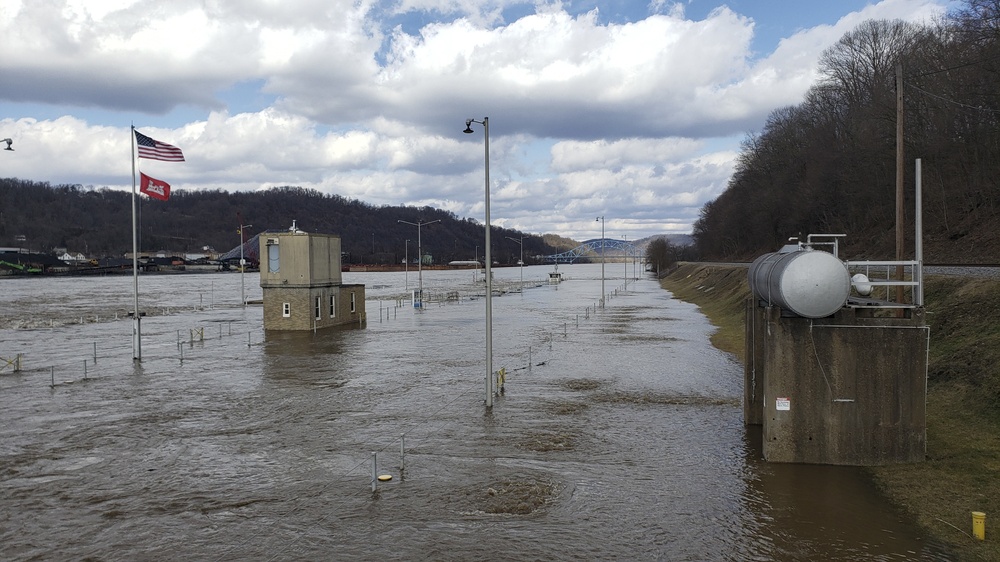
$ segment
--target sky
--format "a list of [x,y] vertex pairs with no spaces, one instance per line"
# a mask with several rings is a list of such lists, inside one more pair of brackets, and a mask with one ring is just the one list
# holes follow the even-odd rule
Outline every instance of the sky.
[[[0,151],[0,176],[96,188],[132,190],[133,167],[180,190],[258,191],[277,186],[299,186],[383,206],[429,206],[485,222],[488,168],[490,224],[534,234],[552,233],[582,241],[601,236],[601,216],[606,236],[633,240],[656,234],[689,234],[703,206],[723,193],[744,139],[760,130],[771,111],[799,103],[816,78],[820,54],[866,19],[898,19],[929,24],[949,7],[949,0],[704,0],[635,2],[631,0],[534,1],[499,0],[1,0],[0,5],[0,138],[12,137],[14,152]],[[132,125],[143,134],[182,149],[185,163],[130,158]],[[490,124],[472,123],[473,134],[464,134],[467,118]]]

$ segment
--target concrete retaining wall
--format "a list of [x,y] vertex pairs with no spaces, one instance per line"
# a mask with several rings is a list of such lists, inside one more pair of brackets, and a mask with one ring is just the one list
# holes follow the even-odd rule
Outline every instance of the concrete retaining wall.
[[753,298],[747,302],[744,416],[746,424],[763,424],[763,452],[767,461],[848,465],[877,465],[925,460],[926,447],[926,384],[928,331],[922,309],[907,310],[907,318],[872,318],[870,309],[844,307],[832,317],[820,319],[783,317],[778,307],[759,307]]

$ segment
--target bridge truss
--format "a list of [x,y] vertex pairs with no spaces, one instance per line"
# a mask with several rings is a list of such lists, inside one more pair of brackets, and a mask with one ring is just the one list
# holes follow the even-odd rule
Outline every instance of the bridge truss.
[[639,248],[631,243],[623,240],[604,238],[602,239],[594,239],[586,241],[577,247],[565,252],[541,257],[546,263],[573,263],[581,257],[601,257],[602,253],[606,256],[638,258],[640,254]]

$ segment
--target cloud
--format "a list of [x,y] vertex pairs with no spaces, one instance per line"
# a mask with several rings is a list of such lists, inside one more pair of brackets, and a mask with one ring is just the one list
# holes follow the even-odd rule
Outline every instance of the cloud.
[[[759,127],[774,108],[798,103],[815,78],[819,54],[865,18],[929,19],[942,9],[932,0],[885,0],[826,24],[789,33],[770,54],[752,52],[756,21],[723,5],[699,19],[687,17],[681,2],[653,2],[628,19],[619,4],[572,13],[569,3],[453,0],[307,0],[291,3],[274,0],[179,0],[175,2],[52,0],[45,2],[6,0],[0,11],[1,108],[0,134],[17,138],[16,158],[4,159],[5,173],[28,179],[131,188],[128,123],[134,121],[144,133],[182,147],[188,162],[168,168],[174,189],[260,189],[277,185],[299,185],[383,205],[430,205],[483,220],[483,130],[463,136],[464,119],[490,117],[490,165],[494,222],[528,231],[590,237],[592,215],[605,214],[611,226],[636,237],[666,229],[688,232],[701,206],[724,190],[739,146],[718,146]],[[54,108],[61,117],[41,118],[39,108]]]
[[686,138],[666,138],[649,140],[627,139],[611,142],[603,140],[585,142],[569,141],[558,143],[552,150],[552,169],[557,172],[565,172],[577,170],[613,169],[630,164],[671,161],[694,156],[702,145],[698,140]]

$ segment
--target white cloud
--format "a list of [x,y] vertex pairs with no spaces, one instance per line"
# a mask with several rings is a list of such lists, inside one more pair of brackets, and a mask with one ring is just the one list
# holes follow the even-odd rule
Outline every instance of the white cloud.
[[[483,215],[483,134],[461,135],[465,118],[489,116],[493,221],[532,232],[549,231],[575,237],[592,237],[591,215],[606,214],[609,226],[636,237],[666,229],[689,230],[701,206],[725,189],[738,146],[720,150],[718,144],[758,127],[773,108],[798,103],[815,78],[819,54],[856,25],[869,18],[928,20],[942,10],[935,0],[885,0],[823,25],[790,33],[771,54],[751,52],[756,24],[752,17],[721,6],[697,21],[686,16],[683,3],[654,1],[632,22],[607,23],[599,10],[573,14],[564,3],[538,1],[532,14],[505,22],[505,10],[531,5],[511,0],[404,0],[397,2],[342,0],[180,0],[176,2],[53,0],[46,2],[5,1],[0,10],[0,63],[5,86],[0,92],[0,134],[16,138],[16,157],[4,158],[5,174],[45,181],[131,187],[128,128],[122,124],[135,121],[145,133],[183,148],[189,161],[168,168],[175,189],[257,189],[277,185],[299,185],[383,205],[430,205],[481,220]],[[247,84],[262,84],[259,99],[241,97]],[[59,108],[65,116],[37,117],[38,107]]]
[[627,164],[658,162],[672,162],[693,156],[701,147],[701,143],[695,139],[679,138],[664,138],[651,140],[629,139],[614,141],[601,140],[585,142],[573,141],[566,141],[556,144],[552,150],[552,169],[557,172],[563,172],[576,170],[609,169],[620,167]]

